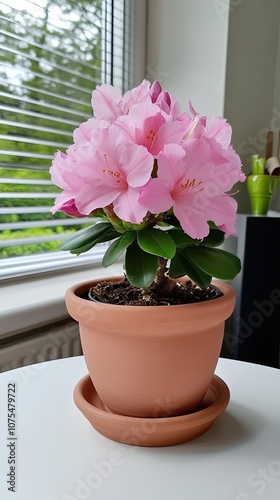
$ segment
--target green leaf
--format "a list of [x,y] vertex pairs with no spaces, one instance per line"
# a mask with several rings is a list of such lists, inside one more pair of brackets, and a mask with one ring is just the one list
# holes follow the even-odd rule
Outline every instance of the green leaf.
[[[78,248],[70,250],[70,252],[71,254],[80,255],[80,254],[85,252],[89,250],[94,247],[96,243],[88,243],[88,244]],[[65,248],[62,248],[62,250],[65,250]]]
[[138,232],[138,243],[141,249],[148,253],[168,259],[170,259],[174,257],[176,250],[175,244],[172,239],[167,232],[160,229],[152,228],[146,228]]
[[172,229],[167,231],[167,232],[171,237],[177,247],[182,247],[190,245],[193,245],[198,242],[186,234],[183,230],[177,229]]
[[164,221],[157,221],[156,226],[160,227],[164,227],[166,228],[170,227],[170,224]]
[[109,246],[104,255],[102,262],[102,264],[105,268],[109,266],[115,262],[118,258],[133,241],[135,239],[136,233],[136,232],[131,230],[124,233],[116,240]]
[[212,276],[208,274],[203,271],[187,257],[187,253],[185,252],[178,251],[175,256],[170,262],[169,275],[172,278],[178,278],[186,275],[193,281],[201,288],[206,288],[211,284]]
[[104,223],[97,223],[92,226],[82,229],[73,234],[70,235],[66,238],[61,247],[62,250],[69,250],[73,253],[77,253],[78,254],[87,251],[98,243],[109,241],[119,236],[119,233],[114,229],[110,223]]
[[147,288],[152,282],[154,280],[158,265],[158,257],[149,253],[147,253],[140,248],[136,243],[132,243],[127,249],[126,253],[125,264],[126,274],[129,281],[132,285],[138,288]]
[[187,252],[188,252],[188,256],[192,261],[196,265],[202,270],[207,273],[216,278],[221,279],[232,279],[240,272],[241,266],[240,261],[238,257],[226,251],[220,249],[198,246],[200,247],[188,247]]
[[209,228],[212,229],[219,229],[217,225],[212,221],[208,221]]
[[109,241],[118,237],[120,233],[118,232],[113,228],[109,229],[105,232],[97,239],[91,242],[84,246],[71,250],[70,251],[71,254],[81,255],[80,254],[85,252],[94,247],[96,244],[105,242]]
[[220,246],[224,241],[225,237],[224,232],[218,229],[210,229],[210,231],[207,237],[204,238],[202,242],[202,246],[206,246],[215,247]]
[[175,216],[174,214],[170,214],[166,216],[164,220],[169,226],[173,226],[178,228],[182,230],[181,225],[179,221]]

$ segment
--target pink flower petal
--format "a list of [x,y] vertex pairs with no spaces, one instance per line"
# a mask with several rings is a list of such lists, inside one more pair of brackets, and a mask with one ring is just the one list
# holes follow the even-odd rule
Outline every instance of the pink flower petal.
[[159,96],[162,91],[162,88],[159,82],[160,81],[156,81],[158,80],[154,81],[152,85],[151,84],[150,93],[152,103],[155,103],[157,100]]
[[184,231],[191,237],[195,239],[202,239],[209,234],[209,227],[206,219],[203,212],[198,210],[192,206],[192,196],[190,196],[187,203],[183,203],[182,200],[180,201],[177,200],[174,206],[173,210],[175,215],[179,221]]
[[112,186],[100,182],[95,184],[88,184],[83,186],[79,191],[76,196],[76,205],[79,211],[87,215],[91,213],[94,209],[103,208],[111,204],[121,193],[123,189],[112,189]]
[[75,193],[76,188],[82,185],[83,183],[76,173],[74,169],[71,158],[64,153],[58,151],[55,155],[52,165],[50,168],[51,179],[53,183],[62,189],[70,190],[68,189],[72,187]]
[[227,149],[229,146],[231,141],[232,129],[230,125],[228,124],[226,119],[219,117],[211,117],[206,120],[205,132],[205,136],[214,138],[223,148],[223,149]]
[[55,203],[51,210],[52,215],[58,211],[61,211],[70,216],[77,217],[83,217],[85,214],[82,213],[77,209],[74,196],[76,195],[72,191],[68,192],[65,190],[57,196],[55,200]]
[[152,146],[151,151],[155,156],[159,154],[159,152],[163,149],[165,145],[170,144],[180,144],[184,136],[186,129],[186,122],[182,117],[182,120],[168,121],[160,126],[156,135]]
[[146,208],[146,210],[151,212],[155,214],[167,211],[173,206],[173,201],[172,197],[170,193],[170,189],[158,179],[151,179],[140,191],[139,203]]
[[97,86],[93,92],[91,101],[95,117],[99,120],[103,120],[107,121],[111,123],[115,121],[122,113],[121,108],[121,102],[122,98],[119,90],[112,86],[107,84],[102,84],[104,85]]
[[113,203],[115,213],[120,219],[135,224],[140,224],[143,220],[148,210],[138,202],[139,194],[139,189],[135,188],[128,187],[127,190],[123,191]]
[[158,171],[157,175],[159,180],[166,186],[167,186],[170,192],[175,188],[176,184],[180,182],[184,174],[183,164],[183,160],[185,157],[185,153],[183,149],[180,145],[176,144],[167,144],[160,153],[158,157]]
[[164,117],[159,113],[155,114],[157,115],[147,117],[141,126],[136,128],[136,134],[135,136],[137,144],[141,144],[150,152],[155,155],[155,151],[159,152],[159,147],[154,145],[158,144],[157,143],[158,130],[164,125],[165,121]]
[[142,186],[147,183],[150,177],[153,168],[154,160],[153,156],[147,151],[145,147],[137,145],[132,144],[124,148],[120,158],[122,172],[125,174],[128,185],[132,187],[137,187]]
[[79,127],[75,129],[73,133],[74,141],[76,143],[87,141],[89,141],[91,137],[92,131],[96,129],[96,128],[100,126],[100,122],[94,118],[90,118],[85,122],[81,123]]
[[125,114],[129,113],[132,106],[138,103],[145,101],[145,100],[150,101],[150,91],[149,93],[150,86],[150,82],[146,80],[143,80],[142,83],[133,89],[125,93],[122,100],[122,113]]
[[215,199],[211,199],[211,203],[205,208],[205,215],[208,220],[212,220],[217,226],[222,226],[225,233],[226,237],[236,232],[235,225],[236,218],[237,204],[236,200],[230,196],[226,194],[215,197]]

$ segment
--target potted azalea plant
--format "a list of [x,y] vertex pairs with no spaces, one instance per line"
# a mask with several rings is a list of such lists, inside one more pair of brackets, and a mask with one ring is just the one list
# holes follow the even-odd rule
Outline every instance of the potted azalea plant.
[[218,248],[227,236],[234,233],[237,205],[229,192],[236,183],[245,180],[239,157],[231,146],[231,127],[224,118],[200,116],[190,104],[190,113],[180,111],[179,103],[156,82],[145,81],[123,95],[115,88],[106,84],[97,87],[92,94],[93,117],[74,130],[74,142],[65,153],[57,152],[50,169],[52,181],[63,190],[57,197],[52,212],[59,210],[73,217],[96,217],[96,223],[69,236],[61,248],[78,255],[101,242],[110,242],[103,258],[103,266],[110,266],[124,253],[124,276],[78,284],[66,291],[66,305],[71,316],[79,322],[83,351],[92,381],[101,399],[112,412],[131,416],[151,417],[158,401],[168,398],[174,416],[193,410],[203,398],[212,379],[221,348],[225,320],[233,311],[235,298],[233,288],[223,281],[233,279],[240,270],[240,261],[236,256]]

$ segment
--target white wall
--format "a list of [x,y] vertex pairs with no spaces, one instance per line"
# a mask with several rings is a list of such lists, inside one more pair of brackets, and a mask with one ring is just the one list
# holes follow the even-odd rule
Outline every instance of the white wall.
[[[250,173],[250,156],[255,153],[264,154],[267,130],[273,129],[276,134],[280,128],[280,39],[279,35],[280,17],[280,0],[232,0],[229,6],[229,0],[148,0],[148,20],[146,70],[147,76],[151,81],[158,79],[166,89],[178,99],[183,110],[187,109],[189,98],[198,112],[208,115],[221,115],[227,118],[233,129],[233,145],[240,155],[246,173]],[[250,204],[246,184],[238,184],[239,193],[235,196],[241,213],[250,213]],[[280,211],[280,190],[270,208]]]
[[[246,174],[250,173],[250,159],[252,154],[265,155],[266,137],[268,129],[274,129],[276,138],[276,133],[280,127],[280,64],[278,47],[279,43],[280,0],[232,0],[232,8],[229,20],[229,28],[225,106],[224,114],[233,128],[233,145],[241,157]],[[238,202],[239,212],[250,213],[250,204],[246,184],[237,186],[241,190],[236,197]]]
[[[148,27],[147,50],[147,78],[151,81],[158,79],[164,88],[176,97],[180,103],[182,110],[187,110],[190,98],[196,110],[202,114],[211,115],[222,115],[224,107],[227,41],[228,31],[228,0],[158,0],[148,0]],[[223,4],[222,11],[219,5]]]

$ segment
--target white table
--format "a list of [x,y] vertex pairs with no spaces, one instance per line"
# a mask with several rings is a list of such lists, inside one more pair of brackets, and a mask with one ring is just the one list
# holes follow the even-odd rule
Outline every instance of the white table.
[[[176,446],[157,448],[134,447],[111,441],[94,430],[73,402],[72,395],[74,386],[87,372],[82,356],[48,362],[3,373],[0,377],[0,496],[1,500],[15,499],[22,500],[212,500],[280,500],[280,370],[242,362],[220,359],[216,372],[229,386],[231,393],[230,403],[227,409],[210,430],[195,440]],[[7,385],[16,382],[17,386],[16,455],[16,493],[7,490],[8,455],[13,458],[12,448],[6,445],[14,440],[8,440],[7,407]]]

